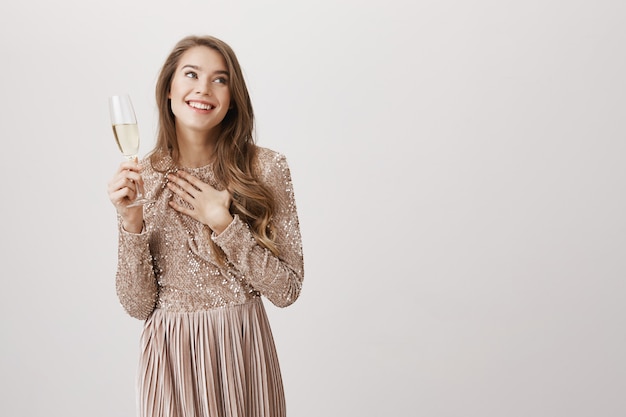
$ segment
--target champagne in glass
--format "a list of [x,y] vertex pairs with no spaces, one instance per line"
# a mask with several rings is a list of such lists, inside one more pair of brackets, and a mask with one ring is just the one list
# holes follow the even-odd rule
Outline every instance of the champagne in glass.
[[119,148],[123,155],[130,159],[134,159],[138,153],[139,145],[139,136],[137,124],[129,123],[131,124],[114,124],[113,127],[114,134]]
[[[139,150],[139,136],[136,118],[130,97],[127,95],[109,96],[109,106],[111,121],[115,138],[122,154],[129,160],[136,160]],[[138,206],[149,203],[154,202],[144,196],[144,192],[141,186],[136,183],[136,198],[128,207]]]

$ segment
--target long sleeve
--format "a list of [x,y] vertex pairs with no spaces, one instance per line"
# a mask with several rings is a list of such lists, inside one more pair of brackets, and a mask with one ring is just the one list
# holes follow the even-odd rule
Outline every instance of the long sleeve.
[[130,316],[143,320],[147,319],[154,309],[156,304],[158,288],[153,268],[152,259],[149,248],[148,234],[145,230],[140,234],[133,234],[126,232],[119,224],[118,266],[116,276],[116,290],[120,303]]
[[277,257],[257,243],[248,225],[237,216],[221,234],[212,236],[213,240],[222,248],[228,259],[250,285],[277,306],[285,307],[295,302],[300,293],[304,274],[302,243],[291,175],[286,159],[282,154],[272,153],[271,158],[262,169],[263,182],[273,190],[276,208],[272,221],[276,234],[276,241],[279,252]]

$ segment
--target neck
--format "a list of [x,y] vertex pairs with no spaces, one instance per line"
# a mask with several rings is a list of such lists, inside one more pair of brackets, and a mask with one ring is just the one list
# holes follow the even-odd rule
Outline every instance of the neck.
[[215,144],[217,140],[217,134],[207,134],[202,132],[192,131],[179,131],[177,128],[177,139],[179,151],[178,162],[181,166],[189,168],[196,168],[208,165],[213,160],[215,151]]

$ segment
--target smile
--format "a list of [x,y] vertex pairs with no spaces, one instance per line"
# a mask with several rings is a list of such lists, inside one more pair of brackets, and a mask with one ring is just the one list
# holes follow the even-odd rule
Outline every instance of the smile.
[[187,102],[187,104],[191,107],[202,110],[211,110],[215,108],[216,107],[212,105],[207,103],[203,103],[191,101]]

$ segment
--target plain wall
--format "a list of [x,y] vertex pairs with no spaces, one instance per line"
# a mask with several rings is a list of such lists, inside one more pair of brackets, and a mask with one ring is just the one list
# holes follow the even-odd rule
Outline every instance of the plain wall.
[[14,417],[135,416],[135,384],[141,323],[123,313],[114,290],[117,243],[116,217],[105,187],[121,159],[108,121],[107,96],[129,92],[136,106],[144,155],[153,146],[156,121],[154,87],[159,68],[175,42],[187,34],[212,34],[230,43],[241,61],[256,112],[258,144],[285,153],[291,166],[304,241],[306,274],[302,296],[293,306],[281,310],[266,303],[280,357],[290,416],[566,417],[626,415],[626,255],[626,106],[625,3],[617,0],[445,1],[191,1],[31,1],[0,4],[2,176],[0,414]]

